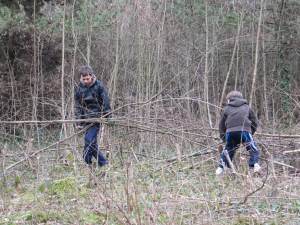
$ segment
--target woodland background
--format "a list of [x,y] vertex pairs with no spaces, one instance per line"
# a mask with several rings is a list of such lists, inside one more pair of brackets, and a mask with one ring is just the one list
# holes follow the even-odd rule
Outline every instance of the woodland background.
[[[107,0],[0,0],[0,101],[1,199],[0,224],[44,223],[49,224],[240,224],[299,224],[300,203],[299,199],[300,137],[300,0]],[[91,188],[86,186],[89,173],[81,160],[82,136],[73,126],[73,90],[79,79],[77,69],[84,64],[91,65],[99,79],[103,81],[109,92],[113,109],[113,117],[109,122],[105,120],[104,145],[110,152],[110,164],[104,179],[95,175],[98,186]],[[256,177],[246,168],[248,153],[241,148],[236,159],[237,175],[227,175],[220,179],[215,177],[214,172],[218,158],[217,147],[220,142],[217,131],[220,112],[228,92],[234,89],[241,91],[259,117],[260,127],[255,137],[262,153],[263,176]],[[66,213],[60,212],[67,206]]]

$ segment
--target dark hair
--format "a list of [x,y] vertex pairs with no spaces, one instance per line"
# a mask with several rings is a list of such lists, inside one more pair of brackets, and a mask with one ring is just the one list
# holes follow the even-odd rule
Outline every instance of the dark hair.
[[85,66],[81,66],[79,70],[80,77],[81,76],[93,75],[94,73],[92,68],[88,65],[83,65]]

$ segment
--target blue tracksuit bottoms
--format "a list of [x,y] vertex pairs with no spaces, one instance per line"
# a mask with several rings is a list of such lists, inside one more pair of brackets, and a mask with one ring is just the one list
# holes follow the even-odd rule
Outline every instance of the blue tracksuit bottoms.
[[88,164],[91,164],[92,162],[92,157],[96,158],[99,166],[103,166],[108,163],[107,161],[99,149],[98,150],[97,137],[100,129],[100,125],[101,124],[97,123],[88,128],[88,129],[85,134],[85,139],[84,137],[85,142],[83,154],[84,161]]
[[255,163],[258,163],[259,157],[259,151],[254,141],[252,136],[250,132],[244,131],[235,131],[233,132],[227,132],[225,136],[226,144],[225,149],[222,151],[220,159],[219,166],[223,168],[225,164],[225,166],[230,167],[225,154],[226,154],[226,149],[227,151],[230,159],[232,160],[234,156],[236,149],[238,149],[239,145],[242,143],[246,148],[250,154],[250,158],[248,162],[249,167],[253,167]]

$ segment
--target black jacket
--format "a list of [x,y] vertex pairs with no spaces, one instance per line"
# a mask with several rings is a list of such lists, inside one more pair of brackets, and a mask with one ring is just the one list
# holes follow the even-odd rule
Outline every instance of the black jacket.
[[232,97],[234,98],[231,98],[228,104],[224,107],[219,125],[219,128],[220,138],[224,140],[225,138],[225,132],[240,131],[245,131],[250,132],[254,134],[256,130],[258,125],[258,121],[256,116],[252,109],[249,106],[246,100],[242,98],[236,97]]
[[76,119],[82,119],[99,117],[111,111],[110,102],[107,92],[102,84],[99,80],[95,80],[95,81],[92,85],[88,87],[80,83],[78,87],[76,87],[75,92],[75,115]]

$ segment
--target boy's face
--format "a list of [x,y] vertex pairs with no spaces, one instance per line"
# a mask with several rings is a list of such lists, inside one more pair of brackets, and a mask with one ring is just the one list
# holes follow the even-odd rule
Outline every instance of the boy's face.
[[90,86],[92,84],[93,80],[93,79],[92,75],[88,74],[83,75],[81,76],[81,80],[85,86]]

